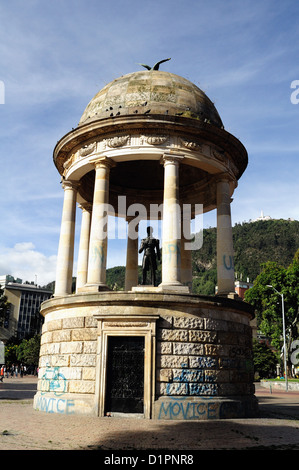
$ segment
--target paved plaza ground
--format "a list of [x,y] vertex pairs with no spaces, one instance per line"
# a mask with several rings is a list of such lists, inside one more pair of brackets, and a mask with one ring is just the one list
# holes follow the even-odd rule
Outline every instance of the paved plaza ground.
[[133,452],[140,449],[148,453],[161,451],[189,453],[200,450],[299,450],[299,392],[271,391],[256,385],[256,395],[259,399],[260,417],[253,419],[241,419],[198,421],[182,421],[152,420],[125,418],[104,418],[69,415],[47,414],[33,409],[33,399],[37,384],[37,378],[32,376],[5,379],[0,385],[0,450],[92,450]]

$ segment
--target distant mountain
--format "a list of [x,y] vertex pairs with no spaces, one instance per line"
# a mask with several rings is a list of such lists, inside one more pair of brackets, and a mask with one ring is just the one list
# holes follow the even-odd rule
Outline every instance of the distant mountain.
[[[269,261],[274,261],[285,267],[291,263],[296,251],[299,246],[299,221],[266,219],[248,223],[236,224],[233,228],[233,235],[235,255],[235,271],[238,278],[254,280],[260,272],[262,263]],[[217,232],[216,228],[211,228],[203,230],[203,246],[198,250],[192,251],[193,292],[205,295],[214,295],[217,279],[216,256],[216,240]],[[124,289],[125,267],[119,266],[107,270],[107,283],[111,289]],[[160,264],[158,274],[158,282],[160,282],[161,270]],[[139,279],[141,279],[141,267],[139,270]]]
[[285,267],[290,265],[299,246],[299,221],[290,221],[281,219],[277,220],[260,221],[241,225],[236,225],[233,229],[235,256],[235,271],[249,277],[254,280],[260,272],[260,264],[269,261],[274,261]]
[[[249,223],[236,224],[233,228],[234,254],[235,270],[238,279],[249,280],[253,281],[261,271],[261,264],[270,261],[274,261],[285,267],[291,263],[296,251],[299,246],[299,221],[277,220],[272,219],[270,220],[261,220]],[[192,252],[193,268],[193,291],[199,293],[211,295],[216,284],[217,279],[216,260],[216,238],[217,232],[216,228],[203,230],[203,244],[202,249]]]

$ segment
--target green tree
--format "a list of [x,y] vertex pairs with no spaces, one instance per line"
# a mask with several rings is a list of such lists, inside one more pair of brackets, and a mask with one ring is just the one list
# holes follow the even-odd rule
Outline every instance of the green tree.
[[12,364],[16,364],[18,362],[17,357],[17,353],[18,345],[16,344],[7,344],[5,347],[5,362],[6,366],[10,367]]
[[[298,321],[299,289],[298,285],[299,277],[299,250],[298,250],[291,264],[287,269],[274,262],[268,262],[262,265],[262,271],[257,277],[252,288],[247,291],[245,295],[245,300],[254,306],[257,317],[257,324],[262,333],[271,339],[271,344],[280,352],[283,342],[282,302],[279,293],[284,295],[285,324],[287,344],[286,344],[288,363],[288,369],[290,365],[290,348],[293,341],[298,338]],[[267,286],[272,285],[277,291]]]
[[40,335],[36,335],[29,339],[23,339],[17,349],[17,358],[18,362],[23,364],[30,365],[38,366],[40,346]]
[[253,355],[254,371],[258,373],[261,378],[268,378],[276,373],[276,365],[278,362],[278,358],[274,352],[268,347],[266,343],[257,341],[257,340],[253,339]]

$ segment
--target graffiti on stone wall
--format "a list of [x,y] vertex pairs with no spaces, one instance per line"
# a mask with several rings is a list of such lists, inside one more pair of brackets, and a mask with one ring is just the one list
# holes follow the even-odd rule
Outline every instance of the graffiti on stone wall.
[[[249,377],[253,374],[252,352],[249,347],[236,345],[229,348],[227,352],[229,357],[203,356],[191,356],[189,364],[183,362],[176,368],[171,367],[172,371],[172,377],[168,383],[162,383],[162,396],[159,400],[157,414],[157,419],[183,420],[206,419],[216,419],[233,417],[239,413],[243,405],[237,400],[228,401],[222,400],[222,395],[226,386],[226,393],[230,396],[230,380],[234,380],[232,386],[235,384],[247,385]],[[219,381],[222,385],[221,393],[219,397]]]
[[98,261],[103,264],[105,260],[105,255],[103,246],[99,245],[100,246],[93,246],[92,249],[92,259],[96,262]]
[[187,397],[182,398],[178,400],[171,396],[172,401],[162,401],[159,412],[158,419],[180,419],[184,420],[201,419],[219,419],[219,404],[214,401],[212,397],[205,397],[199,402],[194,402],[190,401]]
[[49,413],[72,414],[76,413],[73,408],[75,404],[73,400],[66,399],[60,398],[49,397],[39,396],[36,401],[36,409]]
[[215,382],[215,377],[211,374],[206,374],[203,369],[188,369],[187,364],[183,363],[181,365],[182,369],[177,371],[181,373],[173,377],[172,382],[168,383],[166,387],[166,393],[168,396],[179,395],[188,395],[192,396],[205,395],[213,396],[217,395],[217,385],[210,382]]
[[[49,413],[72,414],[74,413],[74,401],[63,397],[67,390],[67,380],[61,372],[59,367],[51,367],[47,366],[45,372],[40,381],[40,387],[41,391],[39,396],[36,401],[36,408],[42,411]],[[47,396],[50,392],[52,396]]]
[[[158,419],[181,419],[185,420],[200,419],[215,419],[219,418],[219,404],[213,401],[213,397],[218,393],[217,386],[214,382],[216,377],[209,370],[209,375],[202,369],[206,367],[215,367],[216,363],[214,358],[204,357],[199,357],[198,361],[202,368],[194,369],[189,369],[185,363],[181,363],[181,369],[176,370],[177,374],[173,377],[172,381],[167,384],[166,389],[167,400],[161,402]],[[192,401],[192,397],[201,397],[201,401]]]
[[171,263],[172,259],[174,258],[178,259],[178,258],[180,255],[180,247],[178,244],[172,243],[168,243],[167,245],[163,247],[164,251],[164,259],[167,263]]
[[63,374],[60,372],[59,367],[53,367],[53,368],[48,366],[44,374],[41,379],[41,390],[42,390],[41,394],[48,392],[53,392],[55,396],[59,396],[66,392],[67,386],[67,382]]
[[226,270],[230,270],[234,269],[234,265],[233,258],[230,254],[228,257],[228,262],[226,261],[226,257],[228,256],[224,255],[223,256],[223,264]]

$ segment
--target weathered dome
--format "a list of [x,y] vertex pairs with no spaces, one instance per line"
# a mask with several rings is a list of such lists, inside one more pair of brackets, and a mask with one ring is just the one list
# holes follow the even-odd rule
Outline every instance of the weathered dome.
[[214,105],[204,92],[191,82],[184,78],[175,74],[163,71],[152,70],[131,73],[116,79],[108,84],[96,94],[87,106],[81,118],[79,125],[87,124],[92,120],[128,115],[145,114],[158,115],[167,115],[191,118],[208,122],[218,127],[223,127],[221,119]]

